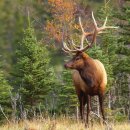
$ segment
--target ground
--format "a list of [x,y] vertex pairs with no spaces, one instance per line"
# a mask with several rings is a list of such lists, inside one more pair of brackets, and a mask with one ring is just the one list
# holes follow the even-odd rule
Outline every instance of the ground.
[[[83,123],[79,121],[69,118],[61,117],[63,118],[53,119],[48,118],[46,119],[35,119],[31,121],[27,120],[26,120],[19,122],[12,123],[8,124],[5,124],[0,127],[0,130],[86,130]],[[101,124],[94,122],[93,121],[93,125],[90,126],[88,130],[130,130],[130,123],[114,123],[116,124],[112,123],[109,123],[109,127],[101,125]]]

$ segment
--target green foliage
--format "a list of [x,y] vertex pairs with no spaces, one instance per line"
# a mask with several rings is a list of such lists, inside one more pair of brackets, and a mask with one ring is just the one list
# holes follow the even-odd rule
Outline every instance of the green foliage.
[[3,71],[0,71],[0,104],[4,104],[8,103],[9,99],[8,101],[9,97],[9,92],[11,89],[11,87],[8,83],[4,76]]
[[[2,108],[5,114],[7,114],[7,115],[11,113],[11,109],[10,96],[10,92],[12,89],[12,88],[7,81],[4,75],[4,73],[0,67],[0,105]],[[1,110],[0,111],[0,120],[2,119],[6,119],[5,118]]]
[[[40,39],[44,40],[46,45],[51,45],[55,43],[55,47],[61,49],[61,44],[52,37],[54,37],[61,41],[63,34],[63,30],[65,38],[67,41],[71,36],[77,44],[80,43],[79,38],[81,31],[79,28],[77,19],[79,15],[85,18],[82,22],[86,32],[89,27],[90,23],[89,19],[91,19],[90,15],[86,16],[89,12],[93,11],[99,26],[102,24],[106,16],[108,16],[108,20],[107,25],[112,25],[118,23],[120,27],[118,30],[110,30],[98,37],[97,45],[88,52],[91,57],[98,59],[104,64],[108,77],[108,91],[110,98],[106,95],[107,102],[109,99],[111,105],[110,109],[107,105],[108,103],[104,106],[109,109],[112,117],[118,121],[123,120],[128,116],[130,108],[129,93],[129,89],[128,76],[130,72],[130,5],[129,0],[125,0],[124,5],[118,6],[120,11],[117,13],[117,7],[113,10],[112,6],[115,6],[118,2],[108,0],[103,8],[100,8],[102,5],[105,1],[101,0],[75,0],[70,2],[73,6],[67,5],[68,9],[72,9],[71,14],[67,12],[65,6],[60,6],[61,2],[51,1],[56,3],[58,8],[52,9],[47,0],[40,0],[36,1],[32,0],[12,0],[4,0],[0,2],[0,50],[2,57],[2,63],[4,63],[4,71],[0,68],[0,103],[6,115],[10,115],[11,109],[10,95],[9,91],[11,87],[6,79],[10,79],[13,89],[16,93],[12,93],[13,97],[17,97],[17,92],[21,95],[22,106],[30,111],[41,108],[41,110],[45,109],[53,114],[62,112],[65,113],[74,113],[77,105],[77,96],[75,92],[75,89],[72,83],[71,72],[61,68],[63,61],[59,59],[59,56],[62,60],[64,56],[59,50],[53,50],[54,48],[52,47],[50,51],[53,56],[50,56],[48,50],[46,48],[39,40]],[[29,27],[22,33],[23,29],[27,27],[28,23],[27,22],[28,10],[30,14],[30,20],[33,24],[35,29],[35,35],[33,29]],[[66,23],[63,14],[67,14],[67,19],[71,17],[71,21]],[[12,78],[10,78],[10,71],[13,66]],[[53,69],[50,65],[55,66],[55,70],[59,73],[55,73]],[[0,119],[4,118],[2,113],[0,111]],[[16,102],[19,108],[19,98]],[[88,22],[85,26],[86,17]],[[49,25],[48,32],[47,31],[47,25]],[[62,9],[63,13],[58,10]],[[55,51],[56,55],[51,52]],[[63,0],[63,5],[66,5]],[[47,34],[52,32],[52,35]],[[17,48],[16,54],[14,53]],[[51,57],[51,63],[50,64],[50,57]],[[74,11],[72,7],[75,7]],[[63,29],[63,23],[65,25]],[[118,111],[114,114],[112,113]]]
[[[118,59],[116,68],[117,80],[117,84],[116,88],[118,89],[117,94],[118,95],[117,98],[118,99],[115,103],[117,108],[122,108],[122,105],[126,111],[127,110],[124,116],[128,117],[130,119],[129,111],[130,109],[130,102],[128,100],[130,97],[130,90],[129,83],[128,79],[130,75],[130,47],[129,49],[130,43],[130,16],[130,8],[129,3],[126,2],[122,8],[122,12],[118,12],[118,14],[116,14],[116,17],[121,20],[119,21],[125,21],[120,23],[122,24],[119,25],[121,30],[120,31],[119,33],[120,37],[118,39],[118,45],[119,45],[117,53],[118,53]],[[120,121],[120,120],[124,120],[123,119],[122,115],[119,115],[117,119]]]
[[18,48],[16,52],[17,60],[16,64],[14,67],[13,75],[14,79],[13,81],[16,89],[18,89],[21,96],[22,96],[22,100],[24,107],[24,108],[29,109],[38,107],[39,104],[43,102],[50,89],[50,88],[53,84],[53,79],[54,81],[53,74],[53,70],[49,65],[50,57],[49,59],[49,54],[46,48],[47,47],[41,46],[41,43],[37,42],[36,38],[34,34],[34,30],[32,27],[28,27],[24,32],[23,40],[22,41],[18,43]]
[[114,117],[117,122],[123,122],[127,119],[126,115],[122,114],[124,113],[117,112],[119,113],[116,113]]
[[130,71],[130,47],[129,49],[130,43],[130,16],[129,18],[130,14],[130,6],[129,6],[126,4],[123,6],[122,13],[117,15],[119,19],[126,21],[126,23],[124,23],[120,24],[120,28],[122,29],[120,33],[120,38],[118,39],[119,43],[119,47],[118,52],[120,55],[120,60],[118,62],[118,66],[120,71],[118,71],[118,72],[122,71],[121,72],[129,73]]
[[60,94],[59,96],[60,100],[59,107],[61,112],[64,113],[68,113],[66,114],[73,113],[75,111],[78,101],[76,91],[75,93],[75,88],[73,84],[72,77],[72,72],[71,74],[70,70],[64,70],[62,75],[63,77],[63,82]]

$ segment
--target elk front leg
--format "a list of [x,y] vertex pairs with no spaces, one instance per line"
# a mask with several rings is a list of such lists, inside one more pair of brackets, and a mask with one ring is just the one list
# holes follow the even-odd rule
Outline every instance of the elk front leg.
[[87,113],[86,118],[85,127],[88,127],[89,119],[89,115],[91,107],[90,105],[91,99],[91,98],[88,94],[87,96]]
[[86,102],[85,96],[83,94],[80,98],[80,110],[81,120],[84,120],[84,109]]

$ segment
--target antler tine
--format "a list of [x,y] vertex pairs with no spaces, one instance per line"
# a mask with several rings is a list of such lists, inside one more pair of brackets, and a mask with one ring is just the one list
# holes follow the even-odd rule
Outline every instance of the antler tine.
[[81,21],[81,17],[79,17],[79,22],[82,32],[81,42],[80,49],[83,49],[83,44],[85,36],[85,32],[82,25]]
[[77,50],[75,50],[69,49],[69,48],[65,42],[63,42],[63,50],[70,52],[77,52]]
[[66,43],[64,42],[63,41],[63,46],[66,51],[70,51],[70,50]]
[[[67,44],[63,41],[63,35],[62,36],[62,42],[63,46],[62,50],[67,53],[73,52],[77,52],[76,48],[73,46],[76,44],[73,44],[75,42],[72,42],[73,48],[76,50],[74,50],[70,49]],[[64,35],[64,27],[63,29],[63,33]]]
[[75,50],[76,48],[76,50],[80,48],[80,47],[75,44],[72,38],[72,44],[74,48]]
[[94,26],[96,30],[98,28],[97,25],[93,12],[92,10],[92,18],[94,22]]
[[95,29],[93,34],[93,38],[91,44],[93,44],[96,40],[97,33],[98,34],[104,33],[103,30],[108,29],[117,29],[119,27],[111,26],[106,26],[106,24],[108,19],[107,16],[102,27],[98,27],[95,19],[94,16],[93,11],[92,14],[92,18],[94,22],[94,27]]
[[119,27],[111,26],[106,26],[106,25],[108,18],[107,16],[102,27],[98,27],[96,21],[94,17],[93,13],[92,11],[92,16],[94,23],[95,28],[98,33],[103,30],[108,29],[113,29],[111,28],[116,29]]
[[97,25],[97,23],[94,16],[93,11],[92,12],[92,17],[94,24],[93,22],[94,26],[95,29],[94,29],[92,41],[90,46],[92,46],[92,44],[96,41],[96,37],[98,33],[99,29]]
[[107,22],[107,18],[108,18],[107,16],[104,22],[103,27],[105,27]]
[[107,29],[117,29],[119,27],[111,26],[106,26],[107,20],[107,16],[102,27],[100,27],[100,29],[101,31]]
[[82,25],[81,18],[80,16],[79,19],[79,23],[83,34],[84,32],[85,34],[85,32]]
[[69,51],[68,51],[63,48],[62,49],[64,52],[69,53]]
[[[81,17],[79,17],[79,22],[82,32],[81,43],[80,47],[80,51],[83,51],[87,49],[88,47],[89,49],[89,44],[87,38],[85,38],[89,35],[92,35],[94,33],[86,33],[84,30],[83,25],[82,27]],[[84,47],[83,45],[84,41],[84,38],[88,44],[88,45]]]

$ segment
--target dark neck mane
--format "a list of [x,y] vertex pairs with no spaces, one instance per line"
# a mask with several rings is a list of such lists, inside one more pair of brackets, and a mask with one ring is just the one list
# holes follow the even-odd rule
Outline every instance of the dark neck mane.
[[85,61],[84,67],[82,69],[78,70],[80,74],[81,77],[88,87],[94,87],[97,83],[98,80],[96,79],[98,78],[95,72],[96,72],[96,69],[94,61],[92,58],[88,57]]

